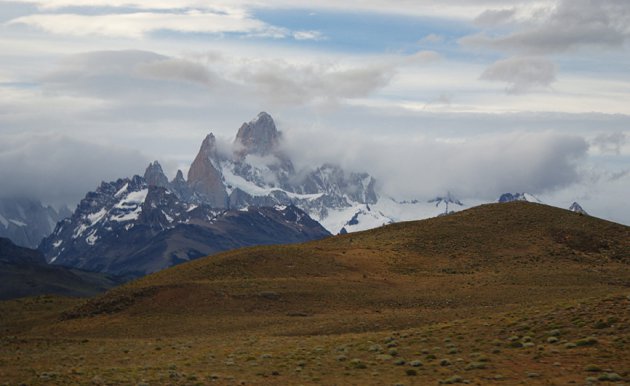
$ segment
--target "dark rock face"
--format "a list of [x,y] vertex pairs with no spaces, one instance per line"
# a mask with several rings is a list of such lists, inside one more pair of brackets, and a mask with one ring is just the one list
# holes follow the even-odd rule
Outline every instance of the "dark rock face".
[[40,243],[42,239],[51,233],[57,222],[69,214],[69,210],[64,207],[58,212],[53,208],[49,206],[44,206],[40,201],[21,197],[0,198],[0,237],[5,237],[10,239],[17,245],[34,248]]

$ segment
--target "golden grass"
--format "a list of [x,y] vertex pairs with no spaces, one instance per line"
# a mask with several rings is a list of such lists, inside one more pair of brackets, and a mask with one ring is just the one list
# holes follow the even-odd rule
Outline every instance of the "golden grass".
[[215,255],[148,276],[88,301],[49,298],[45,301],[26,299],[0,303],[2,342],[0,353],[0,380],[33,384],[128,384],[144,382],[158,384],[381,384],[421,385],[465,381],[478,384],[583,384],[599,377],[601,382],[630,380],[630,345],[630,228],[542,205],[520,203],[485,206],[431,220],[397,224],[365,232],[297,245],[248,248]]

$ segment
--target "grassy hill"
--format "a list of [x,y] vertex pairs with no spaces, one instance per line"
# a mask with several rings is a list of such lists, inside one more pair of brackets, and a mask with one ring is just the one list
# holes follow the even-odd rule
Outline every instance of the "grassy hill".
[[[55,298],[19,300],[0,304],[0,326],[4,327],[4,343],[0,351],[0,367],[5,379],[29,382],[47,377],[62,383],[93,381],[178,383],[263,384],[419,384],[467,381],[480,384],[546,384],[574,382],[585,383],[590,376],[600,382],[629,380],[630,306],[630,227],[538,204],[515,202],[482,206],[455,214],[423,221],[394,224],[373,230],[297,245],[246,248],[204,258],[148,276],[81,303]],[[17,349],[22,359],[10,359]],[[41,323],[44,317],[52,318],[53,322]]]

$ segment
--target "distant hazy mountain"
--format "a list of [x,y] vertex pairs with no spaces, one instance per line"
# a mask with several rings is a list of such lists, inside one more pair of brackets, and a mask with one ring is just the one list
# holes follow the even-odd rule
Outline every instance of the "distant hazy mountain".
[[589,214],[581,207],[579,203],[575,202],[573,202],[569,209],[571,211],[585,215]]
[[5,238],[0,238],[0,300],[29,296],[49,294],[54,294],[68,296],[90,296],[106,290],[121,283],[118,278],[105,276],[105,275],[57,266],[52,266],[47,264],[42,254],[36,250],[18,246]]
[[31,199],[19,197],[12,197],[8,198],[0,198],[0,237],[5,237],[11,239],[15,244],[33,248],[37,247],[41,240],[52,232],[57,222],[67,216],[71,215],[70,209],[64,208],[58,212],[53,208],[49,206],[44,206],[41,202]]
[[535,203],[542,203],[538,198],[533,195],[529,193],[505,193],[500,196],[498,203],[503,203],[515,201],[523,201]]

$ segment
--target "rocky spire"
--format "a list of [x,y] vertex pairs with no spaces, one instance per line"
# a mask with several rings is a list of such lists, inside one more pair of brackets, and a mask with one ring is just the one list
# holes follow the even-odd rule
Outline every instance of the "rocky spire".
[[181,200],[186,202],[190,201],[192,196],[192,192],[185,179],[181,170],[178,170],[176,175],[174,179],[170,183],[171,188]]
[[214,135],[211,132],[203,141],[199,152],[191,165],[188,174],[188,185],[193,192],[200,196],[201,199],[216,208],[225,208],[227,205],[227,193],[223,184],[223,177],[218,168],[219,158]]
[[168,179],[164,173],[162,167],[157,160],[152,163],[151,162],[145,171],[144,178],[148,185],[158,186],[163,187],[168,187],[169,185]]
[[171,183],[175,184],[178,183],[178,184],[183,182],[184,184],[185,182],[185,180],[183,176],[183,173],[180,168],[178,170],[175,177]]
[[280,135],[271,116],[265,112],[260,112],[256,118],[247,123],[243,123],[238,132],[235,140],[235,144],[242,147],[236,153],[240,156],[251,154],[263,156],[273,153],[279,142]]

